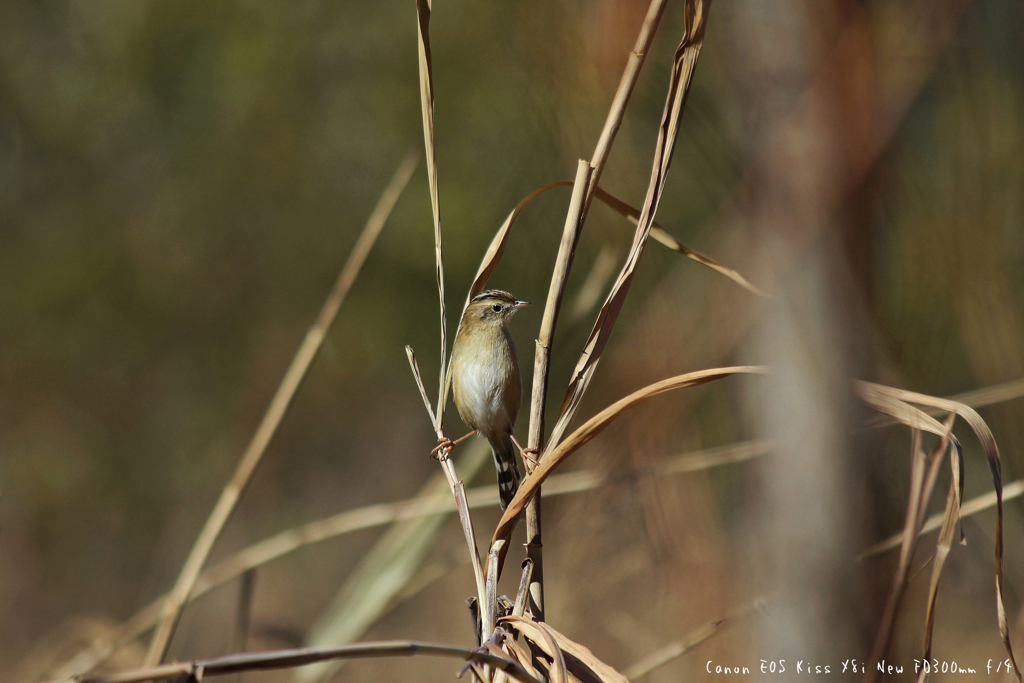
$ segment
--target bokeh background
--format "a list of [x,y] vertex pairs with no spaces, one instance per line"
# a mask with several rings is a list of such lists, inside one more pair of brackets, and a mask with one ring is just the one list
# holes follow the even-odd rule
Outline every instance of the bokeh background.
[[[862,431],[868,412],[850,392],[854,377],[944,396],[1024,379],[1024,10],[1018,0],[719,0],[714,5],[658,221],[685,243],[728,264],[774,296],[766,300],[652,242],[580,417],[654,380],[702,368],[743,363],[771,365],[769,378],[742,377],[656,399],[624,416],[566,466],[614,473],[612,484],[544,503],[548,622],[620,669],[759,597],[771,598],[695,650],[645,677],[651,681],[706,680],[705,661],[758,668],[761,660],[866,663],[896,562],[895,553],[857,562],[862,549],[902,528],[908,482],[910,434],[902,428]],[[413,1],[2,0],[0,8],[0,667],[4,680],[45,681],[70,656],[170,589],[194,540],[383,188],[408,149],[422,147]],[[438,161],[450,309],[457,309],[491,236],[518,200],[547,181],[572,177],[578,158],[589,158],[648,3],[638,0],[478,2],[436,1],[432,22]],[[404,358],[405,343],[416,348],[430,392],[436,388],[438,322],[429,197],[422,163],[377,242],[304,385],[211,559],[213,563],[273,533],[348,509],[411,497],[437,470],[427,454],[435,441]],[[383,528],[312,544],[256,571],[247,649],[301,645]],[[968,544],[954,547],[941,581],[934,654],[978,668],[1005,658],[996,626],[992,547],[996,516],[989,511],[963,521]],[[412,579],[360,638],[473,643],[464,599],[475,592],[458,525],[448,517]],[[634,206],[643,200],[673,50],[682,33],[682,8],[669,4],[601,183]],[[577,299],[585,280],[624,258],[633,227],[596,204],[581,240],[553,353],[551,406],[555,410],[596,311]],[[569,195],[563,188],[539,198],[524,213],[491,285],[543,303]],[[240,590],[236,580],[188,606],[170,656],[187,659],[231,652]],[[755,439],[771,440],[769,455],[688,475],[654,475],[651,466],[666,457]],[[332,675],[336,681],[450,680],[455,663],[418,658],[352,662]],[[1019,499],[1006,505],[1006,605],[1017,651],[1024,650],[1022,512]],[[1000,445],[1008,483],[1024,471],[1024,402],[1009,400],[981,409]],[[920,653],[929,566],[909,585],[889,660],[911,667]],[[967,453],[966,497],[992,490],[978,441],[960,428]],[[519,315],[513,325],[528,390],[540,306]],[[108,667],[138,666],[147,639],[118,650]],[[493,507],[474,516],[483,536],[498,519]],[[246,674],[245,681],[291,681],[287,673]],[[915,572],[933,552],[932,533],[914,558]],[[939,511],[949,476],[944,472],[934,504]],[[501,590],[513,594],[517,577],[508,571]],[[493,485],[488,465],[472,484]],[[463,433],[453,410],[447,431]]]

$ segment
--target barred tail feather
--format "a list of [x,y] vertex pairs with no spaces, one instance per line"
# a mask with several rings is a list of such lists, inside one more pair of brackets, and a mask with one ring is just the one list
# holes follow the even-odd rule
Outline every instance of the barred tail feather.
[[494,459],[496,469],[501,509],[504,511],[513,498],[519,486],[521,478],[516,459],[512,440],[510,436],[504,436],[489,441]]

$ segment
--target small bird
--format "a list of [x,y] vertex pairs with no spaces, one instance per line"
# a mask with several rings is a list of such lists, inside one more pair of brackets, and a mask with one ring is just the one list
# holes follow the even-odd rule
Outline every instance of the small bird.
[[520,475],[513,448],[512,432],[521,405],[522,387],[515,347],[508,328],[511,318],[519,308],[531,305],[501,290],[489,290],[481,293],[471,300],[463,316],[454,342],[451,361],[451,379],[455,404],[462,419],[472,430],[489,440],[496,467],[501,509],[505,510],[515,494],[520,482]]

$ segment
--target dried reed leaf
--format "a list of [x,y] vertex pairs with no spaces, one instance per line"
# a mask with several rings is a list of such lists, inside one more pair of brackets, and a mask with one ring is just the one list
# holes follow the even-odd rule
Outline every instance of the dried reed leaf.
[[431,52],[429,37],[429,27],[432,5],[431,0],[416,0],[418,23],[418,59],[422,117],[428,177],[434,229],[436,274],[440,306],[441,347],[439,380],[439,393],[436,417],[434,424],[435,431],[440,429],[443,419],[447,345],[447,323],[445,285],[437,172],[436,154],[434,142],[434,93]]
[[[932,639],[938,588],[938,582],[946,559],[950,550],[958,517],[960,497],[957,492],[955,484],[951,484],[947,499],[946,507],[933,561],[933,566],[929,590],[924,635],[924,652],[923,656],[926,661],[931,659]],[[927,679],[930,672],[921,671],[918,680],[921,683]],[[1005,614],[1001,614],[1001,621],[1005,622]],[[1013,655],[1012,650],[1008,650],[1012,660]],[[1001,604],[1001,595],[997,596]],[[1001,633],[1003,628],[1001,624]]]
[[711,0],[687,0],[684,7],[686,26],[685,33],[675,53],[668,93],[657,140],[650,183],[631,247],[624,264],[600,312],[574,371],[557,421],[548,439],[548,448],[558,444],[568,428],[592,379],[623,305],[642,252],[648,238],[664,187],[674,148],[680,118],[689,90],[694,68],[701,48]]
[[531,675],[537,678],[544,678],[532,665],[532,656],[528,653],[511,637],[505,637],[503,640],[503,646],[511,657]]
[[[649,236],[667,247],[727,277],[758,296],[769,297],[766,293],[750,283],[738,272],[721,264],[713,258],[709,257],[687,247],[665,230],[655,220]],[[596,197],[616,212],[630,220],[635,225],[639,225],[640,211],[598,187],[594,190]]]
[[674,642],[651,653],[627,668],[624,675],[631,681],[644,676],[685,654],[715,634],[757,610],[763,609],[767,602],[778,596],[773,595],[766,597],[759,597],[736,609],[727,616],[716,621],[710,622],[688,632],[683,639]]
[[[960,520],[996,506],[997,500],[995,492],[990,492],[971,499],[963,503],[960,510]],[[896,534],[864,550],[858,557],[858,562],[900,546],[902,539],[902,534]],[[1004,486],[1002,500],[1007,501],[1024,495],[1024,480],[1017,480]],[[922,527],[920,534],[923,535],[939,528],[944,518],[945,513],[938,513],[929,517]],[[550,495],[549,491],[545,488],[545,495]]]
[[516,522],[526,503],[550,474],[573,453],[596,436],[621,413],[655,396],[674,390],[695,386],[736,374],[766,374],[766,368],[755,366],[739,366],[705,370],[672,377],[640,389],[609,406],[582,425],[563,441],[547,453],[533,473],[527,476],[505,511],[494,533],[492,543],[500,539],[508,539]]
[[[978,408],[996,404],[1024,397],[1024,378],[1008,382],[972,390],[948,397],[948,400],[960,403],[974,408]],[[873,428],[883,426],[892,423],[886,416],[880,415],[866,422],[865,428]],[[946,411],[936,408],[926,406],[924,410],[928,415],[936,416]]]
[[[996,571],[997,615],[1000,634],[1018,680],[1024,680],[1016,663],[1010,639],[1003,598],[1003,518],[1001,462],[996,442],[989,428],[976,410],[961,402],[865,382],[856,382],[858,393],[881,397],[909,404],[923,405],[954,413],[964,419],[978,438],[988,461],[996,496],[997,522],[994,554]],[[963,482],[963,468],[962,449],[958,448],[959,466],[953,468],[953,489],[950,494],[955,500],[947,501],[947,516],[953,505],[958,512],[961,503]],[[930,652],[931,627],[929,621],[926,627],[926,651]],[[946,517],[940,532],[940,549],[946,530]],[[936,565],[940,572],[945,555],[941,558],[936,554]],[[936,571],[933,567],[933,583],[937,581]],[[930,609],[929,619],[935,618]]]
[[[496,233],[484,255],[464,304],[463,312],[471,299],[485,289],[487,281],[499,263],[503,255],[512,225],[529,203],[552,188],[573,185],[573,181],[561,180],[549,183],[533,191],[519,202]],[[728,277],[755,294],[766,297],[770,296],[750,283],[738,272],[723,265],[716,260],[684,245],[655,220],[650,236],[663,245]],[[594,191],[595,197],[636,225],[640,214],[639,210],[598,186]],[[574,307],[574,315],[576,309],[591,307],[581,304]]]
[[[330,604],[309,630],[304,645],[308,647],[340,646],[355,642],[384,614],[390,604],[414,576],[432,547],[441,528],[447,521],[452,510],[447,481],[442,473],[437,473],[420,490],[417,497],[436,500],[435,511],[445,508],[448,514],[432,514],[399,522],[392,526],[361,559]],[[342,665],[343,661],[335,660],[297,669],[291,679],[297,683],[310,683],[330,679]],[[473,444],[462,463],[469,477],[475,476],[489,460],[489,447],[482,440]]]
[[[951,412],[944,425],[944,435],[930,458],[926,458],[920,444],[920,430],[912,430],[911,461],[911,480],[900,557],[869,663],[871,680],[877,679],[878,671],[875,666],[885,655],[889,647],[897,613],[909,579],[908,574],[919,536],[920,529],[926,513],[942,462],[944,452],[950,445],[951,430],[955,414]],[[946,510],[951,513],[951,528],[956,525],[956,511]],[[957,491],[954,481],[951,491]]]
[[508,615],[498,620],[498,624],[505,624],[519,632],[528,640],[537,646],[552,660],[548,673],[551,683],[567,683],[568,672],[564,656],[551,629],[544,623],[513,615]]
[[503,254],[511,228],[524,209],[535,199],[542,194],[553,188],[563,186],[572,186],[574,182],[566,179],[549,183],[533,191],[518,203],[506,219],[495,235],[485,253],[474,279],[464,306],[463,311],[474,296],[479,294],[486,288],[486,282],[497,266]]
[[595,678],[602,683],[630,683],[623,675],[597,658],[588,648],[570,639],[549,625],[544,622],[543,627],[549,632],[563,653],[569,673],[584,681],[591,680]]
[[[884,386],[862,381],[855,381],[854,386],[855,391],[860,399],[877,411],[915,430],[926,431],[941,437],[947,432],[944,426],[933,417],[902,399],[896,397],[893,390]],[[962,452],[959,442],[954,436],[952,440]],[[956,412],[954,409],[945,412]]]

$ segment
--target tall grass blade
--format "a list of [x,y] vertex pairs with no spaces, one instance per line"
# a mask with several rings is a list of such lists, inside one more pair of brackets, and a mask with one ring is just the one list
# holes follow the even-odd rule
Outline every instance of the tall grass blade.
[[419,158],[415,153],[408,153],[375,207],[317,318],[307,333],[239,463],[231,479],[227,484],[197,539],[162,610],[159,624],[152,639],[144,661],[147,666],[155,665],[163,659],[189,594],[210,552],[256,469],[308,370],[318,353],[327,332],[376,239],[413,172]]
[[434,230],[436,275],[440,306],[441,345],[439,380],[439,394],[434,426],[435,431],[441,428],[444,410],[447,342],[447,323],[445,285],[437,173],[436,152],[434,142],[434,92],[431,51],[429,36],[429,26],[432,8],[432,0],[416,0],[418,23],[418,64],[425,151]]

